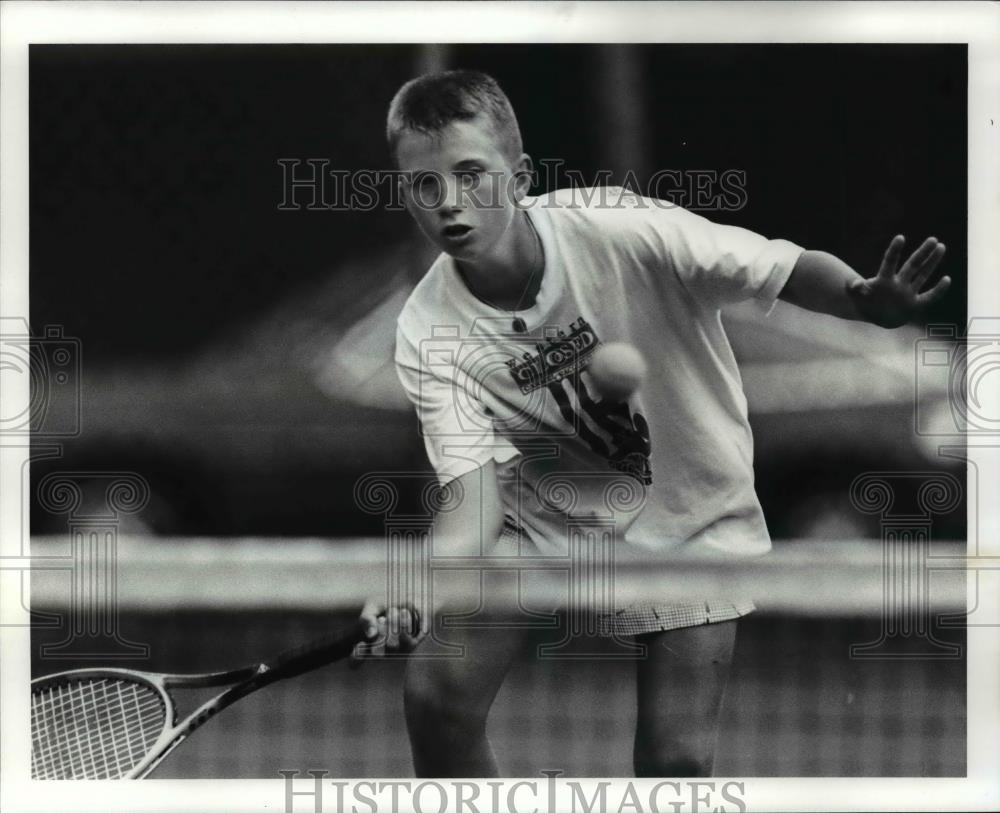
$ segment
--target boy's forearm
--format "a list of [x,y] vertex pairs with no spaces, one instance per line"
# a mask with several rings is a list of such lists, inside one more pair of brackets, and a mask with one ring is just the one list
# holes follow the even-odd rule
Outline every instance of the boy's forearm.
[[[448,506],[436,514],[432,532],[433,556],[472,558],[491,553],[502,531],[504,517],[494,464],[491,460],[481,468],[462,476],[450,487],[454,492],[443,500]],[[466,580],[454,577],[454,572],[448,571],[434,585],[435,610],[443,606],[466,605],[470,597],[474,597]]]
[[848,294],[848,286],[863,278],[835,255],[820,251],[805,251],[800,255],[786,284],[780,293],[779,298],[803,308],[847,319],[867,321],[866,317],[857,309],[856,301]]

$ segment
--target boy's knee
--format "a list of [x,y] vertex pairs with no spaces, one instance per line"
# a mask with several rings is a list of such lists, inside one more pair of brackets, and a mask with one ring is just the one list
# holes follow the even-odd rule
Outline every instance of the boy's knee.
[[418,669],[411,668],[407,670],[403,694],[405,714],[408,720],[412,718],[418,719],[423,716],[434,713],[436,709],[444,706],[447,692],[441,681],[435,680],[429,675]]
[[432,733],[458,729],[472,731],[485,728],[486,714],[477,712],[476,704],[466,697],[462,685],[444,675],[423,673],[419,670],[409,670],[404,686],[404,710],[408,728],[415,733]]

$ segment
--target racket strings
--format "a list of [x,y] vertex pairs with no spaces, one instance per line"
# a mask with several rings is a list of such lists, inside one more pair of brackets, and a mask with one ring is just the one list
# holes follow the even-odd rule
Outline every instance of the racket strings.
[[165,703],[156,690],[141,683],[115,678],[91,678],[49,685],[33,691],[31,714],[32,742],[32,777],[38,779],[114,779],[123,777],[143,759],[157,741],[167,722]]

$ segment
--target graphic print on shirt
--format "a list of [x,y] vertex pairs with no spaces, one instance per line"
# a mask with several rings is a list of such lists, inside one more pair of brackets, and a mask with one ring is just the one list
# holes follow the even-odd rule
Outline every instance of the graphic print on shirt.
[[536,344],[536,354],[524,353],[521,360],[511,359],[506,362],[512,377],[524,395],[544,387],[551,393],[563,418],[594,453],[606,459],[612,469],[631,475],[647,485],[653,483],[649,456],[651,449],[648,423],[639,412],[631,412],[627,402],[593,398],[586,384],[586,370],[600,341],[594,330],[581,315],[569,325],[569,334],[560,329],[543,344]]

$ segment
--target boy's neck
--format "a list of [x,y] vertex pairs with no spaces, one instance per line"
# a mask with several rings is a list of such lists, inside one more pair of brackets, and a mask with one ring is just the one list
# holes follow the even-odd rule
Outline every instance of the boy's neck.
[[544,254],[539,237],[524,210],[519,210],[505,240],[498,248],[496,255],[474,263],[456,260],[455,264],[466,285],[472,294],[493,307],[508,311],[525,310],[533,306],[539,290],[544,272]]

